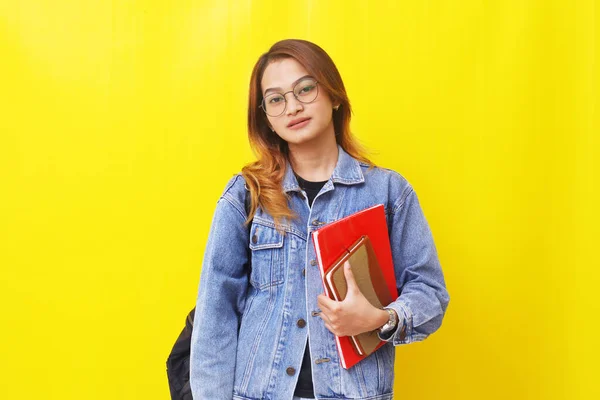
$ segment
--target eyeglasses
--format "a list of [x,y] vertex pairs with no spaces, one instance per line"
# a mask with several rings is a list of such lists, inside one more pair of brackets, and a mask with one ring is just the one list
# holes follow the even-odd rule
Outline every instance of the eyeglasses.
[[294,97],[300,102],[306,104],[315,101],[318,95],[318,82],[311,78],[306,78],[297,83],[292,90],[284,93],[272,93],[263,98],[260,106],[268,116],[275,117],[282,115],[285,111],[287,105],[287,101],[285,95],[288,93],[293,93]]

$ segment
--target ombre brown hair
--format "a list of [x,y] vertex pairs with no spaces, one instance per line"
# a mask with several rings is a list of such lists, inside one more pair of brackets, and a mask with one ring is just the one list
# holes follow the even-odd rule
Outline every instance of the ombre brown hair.
[[289,208],[287,195],[283,190],[282,183],[289,154],[288,144],[271,130],[266,114],[259,107],[262,101],[261,81],[266,68],[270,63],[287,58],[293,58],[305,68],[319,83],[320,90],[325,90],[333,104],[339,104],[339,109],[332,114],[337,143],[352,157],[373,166],[366,156],[364,150],[350,132],[351,108],[342,79],[333,61],[323,49],[315,44],[305,40],[287,39],[275,43],[268,51],[260,56],[253,69],[250,82],[248,114],[248,132],[250,144],[257,157],[257,161],[250,163],[241,170],[251,194],[251,207],[247,222],[251,221],[258,206],[272,216],[277,226],[281,226],[284,219],[294,219],[298,216]]

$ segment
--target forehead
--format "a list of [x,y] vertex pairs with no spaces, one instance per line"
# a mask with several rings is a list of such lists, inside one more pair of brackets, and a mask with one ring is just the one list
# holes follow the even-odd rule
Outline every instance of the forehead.
[[292,83],[298,79],[308,74],[307,70],[298,62],[295,59],[289,58],[284,59],[272,62],[265,68],[261,82],[261,88],[262,92],[269,88],[281,88],[285,90],[291,90]]

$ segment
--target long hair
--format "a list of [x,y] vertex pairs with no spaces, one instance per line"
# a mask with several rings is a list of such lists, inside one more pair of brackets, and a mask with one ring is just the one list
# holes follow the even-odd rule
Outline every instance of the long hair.
[[262,101],[261,81],[266,67],[272,62],[287,58],[293,58],[307,70],[319,83],[320,89],[324,89],[334,104],[339,104],[339,109],[332,114],[337,143],[351,156],[372,166],[363,149],[350,132],[351,108],[342,79],[333,61],[322,48],[308,41],[296,39],[287,39],[275,43],[268,51],[260,56],[253,69],[250,82],[248,113],[248,134],[251,147],[257,157],[257,161],[248,164],[241,171],[250,190],[251,198],[250,212],[246,223],[250,223],[258,206],[273,217],[276,225],[280,226],[284,219],[294,219],[298,216],[288,207],[288,199],[282,188],[282,183],[289,154],[288,144],[271,130],[266,115],[259,107]]

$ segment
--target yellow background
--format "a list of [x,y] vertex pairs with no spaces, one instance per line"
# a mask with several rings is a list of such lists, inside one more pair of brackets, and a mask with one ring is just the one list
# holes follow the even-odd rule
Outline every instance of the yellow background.
[[0,0],[0,204],[1,328],[0,399],[168,399],[165,360],[195,300],[202,256],[215,203],[227,180],[253,157],[247,145],[245,125],[248,83],[253,62],[276,40],[293,37],[315,41],[332,56],[344,78],[354,109],[353,130],[372,151],[374,162],[401,172],[414,186],[436,240],[451,299],[442,328],[424,342],[397,348],[395,399],[599,399],[598,374],[599,264],[595,250],[599,243],[599,20],[600,6],[594,1],[505,0],[501,1],[202,1]]

